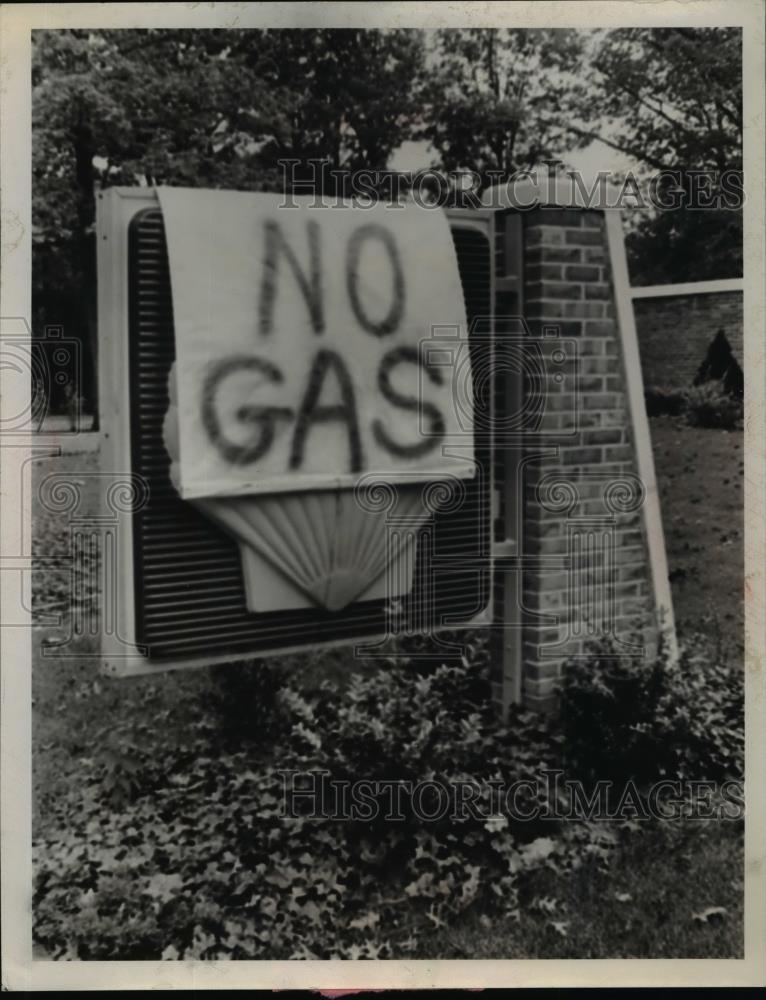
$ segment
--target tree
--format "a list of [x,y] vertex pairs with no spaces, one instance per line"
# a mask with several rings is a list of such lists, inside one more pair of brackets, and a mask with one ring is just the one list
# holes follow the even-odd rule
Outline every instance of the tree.
[[[729,178],[729,193],[736,184],[735,175],[742,170],[742,75],[741,30],[737,28],[693,28],[647,29],[632,28],[598,32],[591,37],[589,71],[567,97],[566,108],[577,121],[570,121],[568,129],[582,147],[596,139],[636,160],[645,171],[668,172],[659,192],[668,195],[677,178],[687,190],[693,183],[694,171],[712,172],[708,196],[720,195],[732,206],[738,199],[726,195],[724,176]],[[642,211],[635,216],[627,240],[633,283],[659,283],[742,275],[742,210],[723,207],[696,210]]]
[[[226,32],[72,30],[35,32],[33,54],[33,222],[34,226],[33,289],[35,329],[46,323],[60,324],[82,340],[89,363],[85,389],[88,404],[94,406],[96,344],[94,219],[96,190],[104,186],[164,183],[238,186],[246,176],[249,161],[247,144],[279,129],[281,122],[280,94],[228,62],[226,55],[230,41]],[[240,94],[243,85],[251,103],[243,109]]]
[[96,190],[112,185],[165,184],[250,190],[280,190],[284,179],[278,159],[328,158],[334,168],[384,167],[390,154],[407,135],[422,58],[420,33],[399,31],[120,30],[82,31],[35,31],[33,38],[33,320],[36,331],[49,322],[61,325],[84,340],[91,362],[89,404],[94,405],[96,341],[94,220]]
[[438,165],[448,170],[472,169],[482,177],[484,186],[561,154],[568,141],[565,119],[552,113],[573,85],[583,56],[583,37],[572,29],[448,29],[436,31],[431,43],[429,76],[423,88],[423,109],[419,136],[429,141],[438,157]]
[[286,110],[288,127],[265,143],[260,152],[261,163],[275,164],[279,159],[296,159],[307,165],[312,160],[328,161],[327,181],[331,183],[330,170],[355,171],[363,169],[384,170],[392,153],[409,137],[420,107],[419,93],[423,78],[424,50],[422,32],[411,30],[341,30],[271,30],[264,32],[264,43],[270,55],[256,59],[247,39],[241,36],[239,55],[265,85],[291,90],[291,101]]
[[[430,142],[441,168],[477,170],[485,185],[551,159],[565,159],[568,151],[599,141],[634,160],[647,179],[650,172],[668,171],[659,193],[667,196],[676,176],[688,187],[695,171],[715,171],[709,196],[724,195],[729,205],[738,201],[724,192],[722,177],[731,176],[742,168],[742,126],[741,31],[734,28],[623,29],[591,31],[503,29],[437,30],[430,45],[428,78],[422,90],[424,103],[419,134]],[[635,212],[630,219],[627,244],[634,284],[736,276],[742,273],[742,211],[726,207],[717,209]]]

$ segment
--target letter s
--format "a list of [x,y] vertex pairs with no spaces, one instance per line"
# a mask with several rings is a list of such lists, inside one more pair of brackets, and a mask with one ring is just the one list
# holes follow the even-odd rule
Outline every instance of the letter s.
[[415,458],[426,454],[438,446],[445,434],[445,423],[441,413],[435,404],[421,399],[417,396],[407,396],[396,391],[391,384],[390,377],[391,370],[400,363],[410,363],[418,365],[423,368],[432,382],[442,385],[441,373],[424,365],[423,360],[417,348],[410,346],[399,346],[386,353],[381,360],[378,375],[378,386],[385,399],[393,405],[405,410],[421,413],[428,418],[430,425],[429,435],[419,441],[409,444],[404,444],[391,440],[381,420],[374,420],[372,427],[373,435],[377,443],[392,455],[405,458]]

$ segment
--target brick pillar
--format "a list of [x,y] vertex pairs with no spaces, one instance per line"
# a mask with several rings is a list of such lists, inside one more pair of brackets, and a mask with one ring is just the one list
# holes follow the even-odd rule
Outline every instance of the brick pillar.
[[[513,259],[513,240],[497,239],[498,275],[521,275],[522,332],[530,347],[525,383],[524,435],[518,453],[516,485],[520,535],[516,548],[516,566],[520,582],[521,658],[521,697],[529,707],[549,709],[555,706],[555,686],[566,658],[583,653],[586,642],[610,633],[630,655],[641,655],[642,640],[649,648],[654,640],[650,572],[642,518],[642,485],[638,476],[626,395],[621,352],[602,211],[540,207],[528,213],[501,212],[497,217],[498,230],[505,231],[520,214],[522,271]],[[498,296],[496,312],[508,305]]]

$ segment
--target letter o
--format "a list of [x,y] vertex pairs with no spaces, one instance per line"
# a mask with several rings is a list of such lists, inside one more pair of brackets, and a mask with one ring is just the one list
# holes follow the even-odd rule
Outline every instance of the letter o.
[[[368,332],[379,337],[385,336],[395,331],[401,322],[404,309],[404,274],[395,241],[389,230],[379,224],[371,223],[358,227],[351,236],[347,247],[346,266],[348,295],[355,315],[359,323]],[[392,265],[394,282],[392,302],[387,316],[379,322],[372,321],[366,314],[362,306],[359,295],[359,263],[361,246],[367,239],[378,239],[386,249]]]
[[[426,168],[418,171],[413,180],[411,191],[412,199],[419,207],[428,209],[441,208],[447,203],[450,193],[449,183],[443,173],[433,168]],[[431,193],[428,186],[429,180],[435,180],[438,193],[435,201],[430,201],[427,196]]]
[[[427,779],[416,784],[412,797],[413,810],[417,818],[430,822],[439,820],[445,817],[449,809],[450,805],[448,792],[442,783],[433,779]],[[426,812],[424,798],[428,791],[436,792],[436,796],[439,801],[435,812]]]

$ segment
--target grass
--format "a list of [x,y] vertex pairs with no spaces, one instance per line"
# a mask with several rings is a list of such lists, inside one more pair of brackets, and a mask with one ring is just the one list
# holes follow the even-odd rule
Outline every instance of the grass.
[[688,426],[683,418],[654,417],[650,425],[677,628],[681,633],[704,632],[718,645],[722,641],[742,658],[744,649],[744,449],[742,431],[713,430]]
[[[432,941],[423,941],[421,958],[432,957],[437,948],[441,957],[481,959],[728,958],[743,956],[742,902],[744,869],[739,824],[732,822],[690,820],[678,823],[657,823],[624,839],[606,872],[590,862],[564,880],[548,872],[530,882],[526,894],[527,904],[522,922],[488,925],[477,915],[470,915]],[[710,907],[725,907],[726,915],[703,922],[693,918]],[[544,899],[556,905],[550,913],[534,911],[531,904],[534,899]]]
[[[529,886],[523,922],[486,925],[478,915],[466,915],[463,920],[423,942],[421,958],[499,958],[734,957],[742,954],[742,831],[739,822],[686,822],[649,825],[620,842],[608,873],[587,865],[566,879],[541,876]],[[651,420],[652,434],[677,623],[682,633],[705,633],[715,656],[726,648],[741,656],[743,641],[742,433],[692,428],[670,417]],[[120,680],[99,675],[96,639],[84,637],[70,647],[72,657],[64,659],[42,656],[42,641],[63,638],[65,627],[42,626],[35,630],[33,665],[33,768],[35,833],[58,824],[58,804],[77,789],[86,771],[98,765],[119,727],[130,720],[163,717],[163,739],[182,741],[191,713],[207,712],[212,682],[209,670],[202,669]],[[67,514],[42,507],[36,491],[34,500],[35,554],[48,560],[44,571],[33,575],[33,606],[38,614],[65,610],[69,592],[65,569],[68,552]],[[52,470],[74,481],[81,493],[79,514],[98,512],[97,456],[89,454],[35,462],[35,481],[39,484]],[[350,649],[292,657],[283,665],[310,688],[326,677],[341,683],[354,663]],[[695,922],[691,916],[710,907],[726,907],[726,916],[716,924]],[[557,901],[552,913],[535,912],[532,900],[546,897]]]

